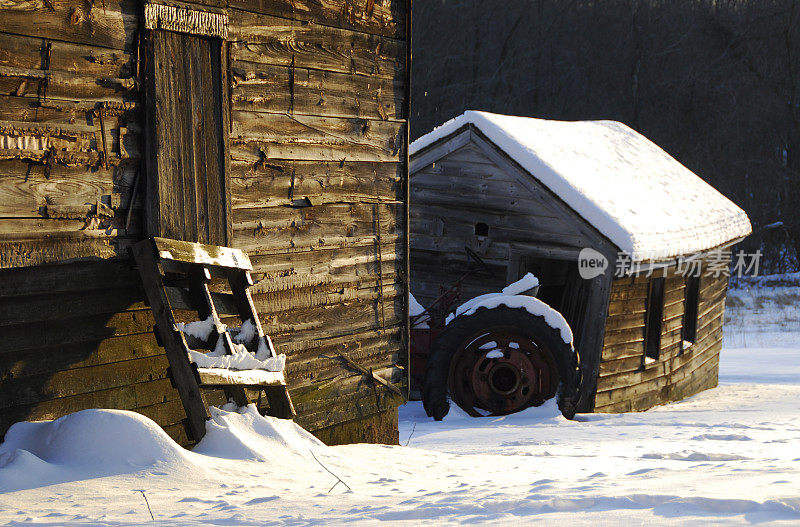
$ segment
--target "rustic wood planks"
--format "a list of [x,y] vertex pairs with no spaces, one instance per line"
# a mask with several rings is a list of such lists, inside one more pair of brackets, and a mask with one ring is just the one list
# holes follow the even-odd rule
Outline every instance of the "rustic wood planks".
[[685,312],[685,278],[676,274],[673,267],[666,278],[660,354],[659,360],[648,365],[643,362],[645,315],[644,303],[649,279],[645,276],[615,280],[612,288],[610,314],[607,323],[600,374],[595,402],[597,411],[610,412],[644,410],[654,405],[680,399],[716,385],[718,359],[721,343],[727,277],[702,276],[700,284],[696,337],[692,345],[684,350],[682,334]]
[[[374,371],[389,369],[393,384],[402,382],[401,370],[391,366],[402,360],[406,230],[407,32],[405,1],[377,2],[370,14],[351,2],[281,2],[245,2],[227,6],[216,0],[188,3],[228,15],[228,41],[219,49],[220,99],[230,93],[231,105],[219,105],[220,113],[192,111],[190,131],[180,136],[180,144],[201,144],[195,126],[211,127],[216,119],[235,127],[238,133],[223,135],[234,155],[221,157],[232,180],[218,195],[227,200],[229,242],[253,255],[254,279],[263,281],[252,296],[265,330],[279,336],[278,350],[292,354],[286,373],[293,394],[338,378],[335,398],[309,394],[299,402],[300,422],[311,430],[384,413],[396,400],[363,395],[362,375],[336,360],[317,357],[316,349],[331,354],[351,340],[362,345],[349,356]],[[32,396],[13,416],[49,416],[97,405],[138,410],[154,418],[184,444],[189,442],[178,392],[158,373],[129,387],[123,380],[127,362],[151,358],[153,315],[144,307],[141,286],[129,287],[128,248],[144,236],[147,203],[134,191],[145,192],[148,173],[144,166],[146,53],[139,45],[141,4],[126,0],[85,7],[57,1],[51,5],[33,0],[0,10],[0,68],[0,121],[62,127],[64,135],[48,139],[61,151],[0,149],[0,218],[0,284],[22,275],[30,286],[40,278],[54,289],[0,290],[0,310],[7,298],[21,309],[5,321],[0,346],[0,374],[26,375]],[[168,93],[197,109],[204,100],[187,98],[212,77],[203,61],[175,61],[187,83]],[[205,144],[191,156],[171,152],[169,159],[191,168],[184,190],[209,200],[200,167],[208,163]],[[170,198],[169,206],[187,220],[180,227],[192,231],[206,220],[187,201]],[[96,384],[59,384],[83,372],[100,378]],[[98,202],[114,211],[114,217],[93,221]],[[202,45],[170,49],[199,58]],[[373,203],[380,203],[380,238],[375,231]],[[0,411],[0,435],[11,415],[11,408]],[[208,401],[225,402],[222,392],[214,392]],[[44,134],[28,134],[27,143],[41,141]],[[380,302],[386,327],[380,327]],[[94,129],[93,139],[79,135]]]

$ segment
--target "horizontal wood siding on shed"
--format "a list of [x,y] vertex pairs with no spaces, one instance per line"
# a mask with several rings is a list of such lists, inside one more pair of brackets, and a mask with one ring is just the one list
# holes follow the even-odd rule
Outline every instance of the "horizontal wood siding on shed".
[[601,412],[643,411],[656,405],[678,400],[717,385],[719,357],[722,341],[722,325],[728,277],[705,275],[701,278],[698,311],[697,334],[695,342],[686,349],[682,349],[682,331],[684,311],[685,278],[677,274],[673,266],[666,276],[659,360],[644,365],[645,304],[650,277],[642,276],[617,279],[613,281],[594,410]]
[[[530,187],[522,185],[518,178],[499,167],[473,144],[468,144],[412,174],[411,201],[411,258],[414,295],[424,306],[439,296],[439,287],[451,285],[462,273],[466,263],[464,247],[468,246],[479,254],[494,272],[494,279],[478,276],[467,279],[462,286],[462,299],[467,299],[488,292],[498,291],[506,285],[510,253],[527,245],[548,245],[581,248],[591,244],[552,203],[531,192]],[[490,234],[485,237],[475,236],[476,222],[486,223]]]
[[[344,363],[338,352],[400,386],[404,373],[395,365],[405,360],[406,208],[407,88],[406,1],[351,2],[344,0],[233,0],[228,2],[232,245],[248,252],[254,265],[254,302],[278,351],[288,353],[286,373],[301,425],[335,435],[335,425],[393,413],[399,399]],[[92,6],[71,0],[17,3],[13,0],[0,9],[0,311],[0,437],[16,420],[52,418],[88,407],[130,408],[153,418],[179,442],[187,444],[181,404],[165,373],[166,360],[151,333],[153,321],[126,250],[144,235],[142,201],[134,196],[143,150],[144,115],[140,103],[137,56],[138,2],[118,0]],[[210,403],[222,403],[221,393],[210,393]],[[225,8],[224,1],[195,2]]]

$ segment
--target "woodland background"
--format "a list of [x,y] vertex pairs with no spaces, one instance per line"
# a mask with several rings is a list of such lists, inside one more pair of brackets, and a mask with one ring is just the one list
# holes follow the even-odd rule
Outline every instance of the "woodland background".
[[761,249],[765,254],[763,272],[799,272],[800,232],[800,0],[416,0],[413,4],[412,139],[468,109],[562,120],[612,119],[621,121],[644,134],[747,211],[756,232],[740,247],[747,250]]

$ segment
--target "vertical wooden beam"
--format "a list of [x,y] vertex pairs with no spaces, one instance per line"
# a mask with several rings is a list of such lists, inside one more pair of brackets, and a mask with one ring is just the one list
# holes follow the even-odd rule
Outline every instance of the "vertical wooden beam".
[[223,176],[222,181],[223,186],[222,191],[224,202],[224,242],[220,245],[231,246],[233,241],[232,226],[232,211],[230,153],[231,116],[231,87],[229,78],[230,64],[229,42],[222,40],[220,50],[220,59],[221,89],[220,104],[221,112],[219,129],[221,133],[221,154]]
[[156,330],[165,350],[170,366],[171,376],[178,391],[189,422],[189,428],[193,440],[200,441],[205,433],[205,422],[208,417],[194,368],[187,358],[186,343],[182,334],[176,329],[171,307],[161,281],[161,271],[157,256],[157,250],[153,239],[148,239],[133,245],[133,254],[140,271],[144,288],[157,322]]
[[[145,211],[145,231],[150,236],[158,236],[160,220],[158,207],[159,201],[157,175],[157,153],[159,146],[157,132],[159,126],[156,100],[156,77],[155,44],[153,40],[153,31],[141,29],[142,33],[141,42],[142,51],[140,57],[145,60],[142,69],[143,77],[140,81],[144,89],[142,91],[143,106],[145,110],[144,158],[143,162],[145,189],[144,205]],[[141,27],[145,27],[142,22]]]
[[580,398],[578,402],[577,413],[593,412],[603,345],[611,288],[616,261],[615,253],[605,249],[604,254],[609,261],[609,266],[604,273],[590,281],[581,328],[581,332],[577,340],[580,344],[581,371],[582,375]]
[[202,95],[204,78],[201,42],[195,37],[184,41],[185,55],[184,66],[184,76],[189,86],[186,97],[185,106],[186,146],[187,169],[184,175],[186,209],[185,228],[185,239],[202,243],[209,243],[205,220],[206,212],[205,166],[207,166],[206,151],[203,139],[203,118],[204,112]]
[[407,0],[405,17],[406,29],[405,93],[404,107],[405,133],[404,167],[405,171],[403,197],[405,203],[404,212],[404,228],[405,239],[403,244],[404,252],[403,281],[405,288],[403,312],[404,321],[402,333],[402,337],[405,350],[405,399],[410,398],[410,382],[409,378],[411,367],[410,341],[411,337],[410,326],[410,225],[410,155],[409,151],[410,141],[410,118],[411,84],[412,44],[412,0]]

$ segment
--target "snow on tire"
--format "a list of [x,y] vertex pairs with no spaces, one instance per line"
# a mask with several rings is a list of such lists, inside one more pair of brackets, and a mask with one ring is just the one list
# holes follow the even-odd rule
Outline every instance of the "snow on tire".
[[501,305],[491,309],[482,306],[473,313],[460,315],[453,320],[434,342],[428,361],[422,396],[424,408],[429,416],[441,421],[449,410],[448,397],[466,412],[472,416],[510,414],[531,406],[537,406],[557,395],[559,408],[568,419],[574,416],[580,389],[580,368],[579,357],[570,343],[565,343],[559,330],[548,324],[544,316],[532,314],[524,308],[514,308]]

